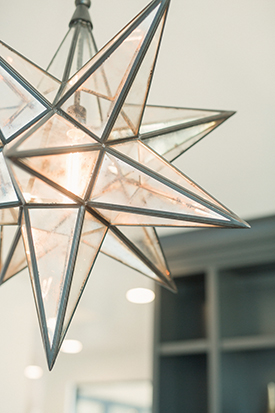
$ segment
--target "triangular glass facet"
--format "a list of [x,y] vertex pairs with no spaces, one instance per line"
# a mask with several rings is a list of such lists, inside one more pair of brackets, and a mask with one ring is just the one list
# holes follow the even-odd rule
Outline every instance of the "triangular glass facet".
[[86,151],[82,152],[76,152],[54,155],[36,156],[22,159],[23,163],[46,178],[57,184],[61,187],[79,197],[83,198],[90,181],[99,153],[98,151]]
[[[12,239],[10,234],[5,234],[5,227],[4,230],[2,242],[7,243],[9,238],[13,240],[9,244],[9,248],[2,266],[2,270],[0,276],[0,281],[2,278],[2,284],[8,280],[21,271],[27,267],[27,263],[23,241],[21,236],[19,227],[15,227],[15,233]],[[9,226],[7,229],[10,230]]]
[[210,223],[217,221],[227,222],[229,219],[187,196],[154,178],[128,164],[112,155],[106,154],[101,165],[101,168],[92,192],[91,202],[125,206],[130,207],[133,212],[138,212],[137,209],[141,209],[149,215],[159,215],[159,210],[164,218],[173,219],[175,215],[184,220],[185,216],[196,218],[200,223],[200,220]]
[[[108,57],[103,62],[77,90],[73,95],[73,99],[69,99],[62,105],[62,109],[72,116],[76,120],[83,123],[94,134],[100,138],[110,117],[116,101],[127,79],[135,61],[137,54],[142,46],[145,38],[156,14],[158,7],[155,7],[151,12]],[[83,108],[84,106],[87,110],[83,119],[76,114],[80,112],[76,107],[77,105]],[[75,79],[70,80],[69,85],[74,85]],[[94,110],[97,106],[96,116],[95,117]],[[77,80],[79,79],[80,73],[77,73]]]
[[[95,56],[82,67],[75,75],[71,77],[63,91],[61,96],[64,96],[89,70],[91,74],[110,56],[110,50],[116,50],[122,44],[126,41],[128,42],[129,37],[139,24],[138,22],[142,23],[148,14],[149,7],[151,10],[148,15],[151,15],[151,23],[156,14],[156,13],[159,8],[159,4],[157,4],[153,8],[151,3],[129,23],[117,34],[101,49],[97,52]],[[149,31],[143,23],[143,26],[139,26],[144,30]],[[127,31],[128,35],[125,41],[125,35]],[[147,21],[147,25],[150,23],[149,18]],[[56,56],[59,55],[57,51]]]
[[168,132],[160,135],[149,138],[142,138],[143,142],[145,143],[159,154],[170,162],[171,162],[186,151],[192,146],[199,141],[223,122],[223,121],[214,121],[200,124],[195,126],[189,127],[175,131]]
[[17,134],[27,125],[35,122],[37,118],[41,116],[48,109],[41,103],[29,92],[13,77],[2,67],[0,65],[0,128],[4,138],[7,141],[11,140]]
[[8,208],[0,209],[0,225],[14,225],[18,223],[19,215],[19,211],[20,213],[19,207],[14,207],[16,208]]
[[71,199],[51,186],[47,184],[35,176],[31,174],[20,168],[14,164],[11,164],[11,168],[13,172],[15,178],[18,184],[22,194],[26,202],[30,204],[70,204],[75,202]]
[[174,183],[180,186],[196,196],[207,201],[224,210],[227,214],[229,211],[227,210],[219,203],[212,197],[204,191],[197,185],[186,176],[174,167],[169,163],[159,156],[142,142],[140,141],[135,141],[133,142],[129,142],[116,145],[113,148],[147,168],[168,179]]
[[[112,104],[112,100],[107,97],[102,97],[97,94],[92,93],[90,89],[88,89],[84,86],[81,90],[77,92],[66,101],[63,108],[69,115],[84,126],[88,130],[92,133],[99,138],[103,130],[103,123],[105,124],[110,112],[110,108]],[[100,67],[96,75],[98,78],[100,75]],[[77,100],[78,104],[74,104]]]
[[[60,310],[60,303],[68,268],[72,248],[78,212],[78,209],[64,209],[55,208],[39,209],[29,209],[29,215],[30,221],[32,242],[34,250],[36,264],[32,263],[35,278],[38,277],[40,292],[36,291],[35,296],[41,295],[46,321],[49,340],[51,346],[57,324],[57,320]],[[38,273],[35,272],[36,265]]]
[[18,227],[14,225],[15,226],[0,226],[0,270],[2,271],[4,263],[8,254],[11,245],[15,234]]
[[0,56],[14,69],[36,89],[50,102],[52,103],[60,87],[61,83],[46,72],[19,54],[14,50],[1,42],[0,43]]
[[10,175],[2,152],[0,152],[0,204],[3,205],[15,202],[18,202],[18,198],[14,189]]
[[[26,258],[31,282],[33,293],[34,298],[38,316],[38,318],[41,329],[42,329],[43,322],[42,324],[42,318],[43,318],[39,307],[38,300],[38,292],[36,288],[35,279],[35,272],[33,267],[35,267],[35,266],[31,258],[31,252],[33,245],[31,244],[30,246],[30,238],[28,235],[27,227],[26,223],[25,216],[26,215],[22,214],[22,223],[21,221],[22,237],[26,254]],[[44,342],[44,345],[46,340],[48,343],[48,332],[46,332],[47,341],[45,338],[43,334],[43,330],[41,330]],[[40,296],[41,295],[41,291],[39,287]],[[38,280],[38,285],[39,283],[39,278]]]
[[82,294],[91,271],[103,240],[107,229],[108,228],[87,212],[86,212],[84,217],[84,221],[82,229],[74,271],[72,279],[63,328],[63,336],[64,336],[70,323],[79,301]]
[[146,263],[146,258],[139,249],[139,253],[135,247],[131,247],[131,245],[126,244],[119,236],[110,229],[107,234],[105,238],[104,242],[101,248],[101,252],[110,257],[151,278],[155,281],[157,281],[164,284],[164,282],[160,276],[149,267]]
[[66,68],[66,64],[72,46],[72,42],[75,35],[76,27],[76,25],[75,25],[71,27],[62,41],[55,54],[48,66],[47,68],[47,72],[48,72],[61,81],[62,81],[64,76],[64,72]]
[[24,140],[23,139],[18,148],[18,152],[28,150],[48,148],[65,147],[72,147],[76,145],[82,145],[93,144],[97,143],[96,141],[80,129],[76,127],[70,122],[65,119],[61,116],[57,114],[55,114],[40,127]]
[[169,279],[171,279],[169,270],[168,270],[158,237],[154,228],[148,227],[137,227],[121,226],[117,228],[149,259],[154,265],[157,268]]
[[164,15],[146,53],[146,54],[141,65],[133,83],[121,110],[121,115],[127,124],[125,129],[118,118],[108,139],[109,140],[124,138],[134,135],[138,135],[140,124],[151,82],[162,33],[165,20],[165,15]]
[[157,135],[157,131],[165,130],[167,128],[183,125],[187,123],[218,115],[222,112],[217,111],[201,110],[194,109],[180,108],[161,106],[146,105],[145,111],[142,119],[142,123],[140,129],[141,139],[144,135],[152,133]]
[[[53,74],[57,78],[61,80],[66,81],[72,77],[77,72],[94,56],[96,55],[96,51],[92,36],[91,27],[90,23],[87,23],[83,21],[79,21],[72,26],[66,35],[56,53],[49,65],[47,71]],[[68,56],[73,50],[73,55],[70,61],[68,63]]]
[[92,37],[91,31],[91,27],[90,23],[80,21],[76,24],[79,26],[78,30],[78,35],[75,48],[74,55],[72,61],[69,77],[70,78],[82,68],[92,57],[96,55],[95,46]]

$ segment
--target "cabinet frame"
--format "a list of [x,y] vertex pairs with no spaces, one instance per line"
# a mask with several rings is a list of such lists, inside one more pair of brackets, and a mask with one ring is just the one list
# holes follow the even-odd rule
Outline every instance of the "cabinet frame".
[[153,400],[153,413],[159,413],[160,386],[159,377],[161,357],[174,357],[185,355],[206,354],[208,363],[207,370],[208,404],[207,413],[222,413],[223,409],[222,402],[222,385],[221,381],[222,373],[222,367],[221,358],[223,354],[236,351],[248,351],[270,349],[275,350],[275,330],[274,335],[243,337],[222,338],[220,330],[220,315],[219,306],[220,294],[219,283],[222,272],[237,268],[262,265],[275,263],[275,215],[249,221],[252,229],[246,230],[211,229],[190,231],[161,238],[161,242],[171,270],[173,277],[183,277],[204,273],[205,277],[205,286],[207,306],[206,339],[176,341],[160,343],[161,287],[157,287],[155,306],[154,341],[154,356],[153,381],[154,385]]

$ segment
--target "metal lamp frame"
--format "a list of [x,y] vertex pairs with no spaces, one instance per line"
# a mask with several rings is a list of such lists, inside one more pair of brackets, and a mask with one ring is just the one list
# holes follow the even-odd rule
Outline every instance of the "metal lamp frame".
[[[62,343],[73,317],[64,328],[64,323],[86,211],[105,227],[101,242],[97,251],[94,263],[108,232],[110,232],[133,252],[156,276],[159,283],[175,292],[175,286],[171,278],[167,277],[117,226],[123,226],[111,222],[100,211],[114,211],[173,220],[178,222],[178,226],[209,226],[233,228],[246,228],[247,224],[213,198],[212,202],[192,192],[143,164],[116,150],[117,145],[129,142],[137,143],[151,151],[154,156],[167,164],[167,160],[148,145],[150,139],[214,122],[216,128],[235,113],[230,111],[209,111],[209,115],[194,120],[178,122],[171,126],[165,126],[159,130],[142,133],[140,129],[146,108],[172,108],[148,105],[147,101],[152,77],[154,72],[170,0],[154,0],[123,30],[104,48],[78,71],[78,80],[73,76],[69,79],[82,23],[86,24],[96,52],[97,48],[92,31],[92,24],[88,14],[89,0],[78,0],[76,10],[69,27],[76,27],[61,81],[34,64],[35,69],[50,78],[59,88],[52,103],[18,72],[4,59],[0,56],[0,66],[21,86],[45,108],[39,115],[25,124],[10,137],[6,138],[0,128],[0,137],[8,166],[18,201],[2,204],[0,208],[20,208],[18,227],[11,245],[7,259],[0,273],[0,284],[4,282],[5,276],[20,239],[22,224],[26,231],[25,241],[28,245],[30,255],[28,262],[42,336],[49,368],[52,369]],[[54,209],[77,209],[77,219],[64,283],[59,305],[59,309],[52,344],[50,342],[45,311],[41,289],[37,259],[33,240],[30,213],[31,209]],[[87,79],[94,74],[148,16],[157,9],[157,11],[131,67],[125,76],[119,95],[114,100],[110,116],[100,137],[64,110],[64,103],[78,91]],[[96,201],[91,198],[105,155],[110,156],[159,183],[207,209],[221,218],[215,218],[179,213]],[[92,152],[97,152],[98,156],[91,176],[86,186],[85,196],[81,197],[29,166],[23,159],[41,156],[51,156],[61,154]],[[56,115],[64,119],[93,139],[96,143],[38,149],[20,150],[21,144]],[[138,123],[139,127],[135,129],[123,114],[123,106],[161,22],[163,23],[158,46],[154,59],[149,81]],[[25,199],[21,189],[12,171],[12,164],[54,188],[72,200],[75,204],[28,203]],[[108,139],[121,112],[133,136],[108,141]],[[186,144],[185,148],[169,161],[174,160],[202,138]],[[93,268],[93,264],[74,309],[73,315]],[[33,65],[32,63],[3,43],[2,44]],[[162,248],[154,228],[156,244]],[[8,143],[23,135],[9,147]],[[173,108],[180,110],[193,110],[185,108]],[[105,80],[108,89],[108,80],[106,75]],[[174,166],[172,170],[181,173]],[[203,134],[203,138],[213,129]],[[168,273],[168,265],[163,254]],[[141,225],[151,227],[155,225]],[[203,190],[197,185],[198,190]]]

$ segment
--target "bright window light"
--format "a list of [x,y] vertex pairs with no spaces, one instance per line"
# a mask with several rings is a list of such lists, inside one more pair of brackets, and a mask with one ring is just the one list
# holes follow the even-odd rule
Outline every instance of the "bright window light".
[[130,302],[138,304],[144,304],[151,303],[155,298],[155,294],[152,290],[143,288],[136,288],[130,290],[126,293],[126,297]]
[[25,377],[26,377],[29,379],[35,380],[40,379],[43,375],[43,371],[41,367],[34,365],[30,365],[25,368],[24,373]]
[[69,354],[76,354],[81,352],[83,348],[83,346],[81,342],[77,340],[64,340],[64,341],[61,347],[61,352]]

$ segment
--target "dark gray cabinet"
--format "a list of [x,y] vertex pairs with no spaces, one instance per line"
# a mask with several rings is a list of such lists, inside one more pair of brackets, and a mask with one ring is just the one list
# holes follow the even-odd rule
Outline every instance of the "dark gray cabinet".
[[189,232],[162,238],[162,242],[170,267],[178,288],[178,294],[174,294],[162,288],[157,288],[155,311],[154,370],[154,413],[267,413],[267,384],[275,380],[275,217],[267,217],[249,222],[252,228],[248,230],[204,230]]

